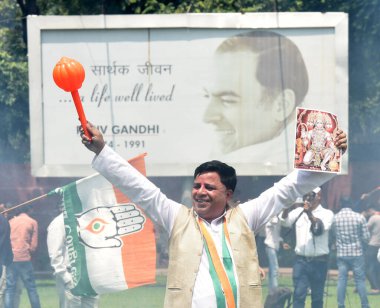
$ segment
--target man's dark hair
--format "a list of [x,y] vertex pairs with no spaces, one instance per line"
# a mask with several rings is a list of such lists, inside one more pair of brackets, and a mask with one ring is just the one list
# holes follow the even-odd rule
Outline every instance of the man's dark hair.
[[263,30],[254,30],[231,37],[222,42],[215,52],[220,54],[229,52],[250,51],[258,55],[258,62],[257,71],[254,73],[261,84],[268,89],[268,93],[273,92],[277,94],[286,89],[290,89],[294,91],[295,95],[295,102],[297,106],[302,102],[308,90],[308,73],[301,53],[296,45],[288,38],[276,32]]
[[357,211],[358,210],[356,205],[354,201],[349,197],[345,196],[344,196],[340,198],[340,207],[341,209],[345,208],[349,208],[355,211]]
[[315,198],[317,194],[314,192],[312,191],[302,196],[303,200],[304,201],[312,202]]
[[231,190],[234,191],[237,183],[237,179],[236,172],[234,168],[224,163],[217,160],[213,160],[204,163],[200,165],[195,169],[194,174],[194,179],[198,176],[205,173],[210,172],[216,172],[220,177],[220,179],[223,184],[226,188]]
[[352,207],[354,204],[354,203],[351,199],[351,198],[344,196],[340,198],[341,207],[352,208]]

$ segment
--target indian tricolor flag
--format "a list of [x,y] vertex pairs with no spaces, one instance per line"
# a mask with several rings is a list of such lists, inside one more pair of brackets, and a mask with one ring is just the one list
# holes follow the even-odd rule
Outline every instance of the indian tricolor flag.
[[[142,210],[137,205],[130,202],[128,197],[124,195],[103,177],[98,173],[61,187],[63,193],[63,198],[65,207],[64,216],[66,235],[66,241],[71,271],[75,287],[71,290],[74,295],[93,295],[119,291],[147,284],[155,283],[156,249],[153,223],[148,219]],[[144,153],[129,161],[138,170],[145,175]]]

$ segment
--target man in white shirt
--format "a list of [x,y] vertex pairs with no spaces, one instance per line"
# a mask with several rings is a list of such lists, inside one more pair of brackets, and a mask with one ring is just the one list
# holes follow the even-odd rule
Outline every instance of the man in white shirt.
[[7,219],[7,214],[1,214],[6,209],[4,205],[0,203],[0,308],[4,308],[4,295],[6,279],[6,273],[5,275],[6,266],[13,262],[13,255],[10,238],[10,227],[9,223]]
[[[102,134],[89,122],[87,128],[91,138],[86,137],[82,131],[82,143],[97,155],[93,161],[93,167],[112,183],[124,192],[135,203],[141,206],[153,221],[162,225],[169,234],[169,264],[165,306],[169,308],[182,307],[212,308],[221,307],[261,307],[261,283],[256,248],[252,232],[257,231],[267,223],[272,216],[276,215],[285,207],[290,207],[298,196],[331,179],[334,175],[323,173],[316,173],[296,170],[254,199],[239,204],[235,207],[230,207],[228,202],[232,199],[237,180],[236,172],[233,168],[219,161],[206,162],[197,167],[194,173],[194,180],[192,192],[192,209],[167,198],[155,185],[142,175],[109,147],[105,145]],[[344,151],[348,145],[345,132],[339,131],[335,140],[336,146]]]
[[278,267],[279,269],[277,254],[280,247],[280,244],[282,240],[281,235],[281,223],[278,217],[274,216],[265,226],[265,231],[266,235],[264,241],[266,254],[268,259],[268,266],[269,270],[268,279],[268,292],[271,293],[278,287]]
[[299,207],[289,212],[286,209],[281,216],[284,226],[289,227],[295,226],[296,236],[296,248],[295,246],[296,259],[293,268],[293,283],[294,287],[293,304],[294,308],[304,307],[309,286],[311,290],[312,308],[323,308],[323,297],[325,282],[327,275],[328,267],[329,247],[328,243],[329,239],[329,233],[333,220],[334,215],[332,211],[322,207],[321,203],[321,189],[318,187],[303,196],[304,203],[303,207]]
[[66,244],[66,238],[64,222],[64,212],[55,217],[49,225],[47,229],[47,244],[50,261],[56,280],[56,286],[59,297],[59,308],[98,308],[98,296],[94,297],[90,296],[77,296],[72,294],[69,289],[73,287],[72,277],[70,273],[68,260],[69,260]]

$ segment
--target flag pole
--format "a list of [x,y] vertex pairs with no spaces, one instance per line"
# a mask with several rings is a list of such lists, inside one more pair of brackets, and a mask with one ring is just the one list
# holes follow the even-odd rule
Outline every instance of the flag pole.
[[[0,213],[0,214],[4,214],[11,211],[23,206],[27,205],[33,202],[46,197],[49,196],[59,193],[59,192],[61,188],[57,188],[45,194],[30,200],[20,204],[7,209],[1,212]],[[143,153],[138,155],[128,160],[129,163],[132,163],[139,160],[141,158],[143,158],[148,155],[147,154],[146,152]],[[142,174],[143,173],[145,173],[145,165],[144,165]],[[97,174],[94,174],[90,176],[93,176]]]
[[52,195],[57,192],[54,190],[52,191],[50,191],[50,192],[40,196],[27,201],[17,205],[9,208],[1,212],[0,213],[0,214],[4,214],[11,211],[23,206],[27,205],[31,203],[46,197]]

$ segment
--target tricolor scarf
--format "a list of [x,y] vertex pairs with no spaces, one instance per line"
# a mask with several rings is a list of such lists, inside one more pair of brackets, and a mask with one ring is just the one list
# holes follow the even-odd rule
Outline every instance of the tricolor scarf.
[[218,253],[215,244],[205,225],[204,221],[199,218],[198,222],[203,238],[209,262],[209,269],[212,279],[216,296],[217,308],[237,308],[237,285],[234,273],[233,264],[228,245],[231,247],[231,244],[227,227],[226,219],[224,217],[222,232],[222,261]]

